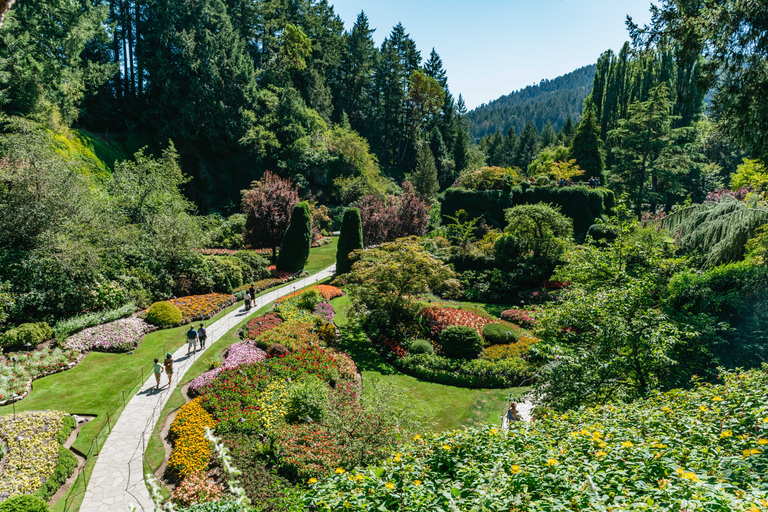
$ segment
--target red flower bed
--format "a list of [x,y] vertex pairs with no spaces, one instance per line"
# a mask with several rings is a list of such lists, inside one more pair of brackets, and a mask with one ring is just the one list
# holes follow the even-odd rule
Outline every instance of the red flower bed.
[[254,340],[260,335],[265,332],[283,323],[283,321],[277,313],[271,312],[250,320],[243,329],[243,339]]
[[465,326],[475,328],[482,337],[482,330],[483,326],[494,321],[468,311],[440,306],[433,306],[421,310],[419,314],[424,320],[429,330],[432,337],[436,339],[444,329],[450,326]]
[[290,298],[297,296],[305,292],[314,290],[318,292],[327,302],[335,298],[343,296],[344,292],[338,287],[327,285],[315,285],[282,297],[276,301],[278,303]]
[[501,319],[511,322],[526,328],[532,327],[540,323],[535,318],[531,317],[528,311],[516,308],[512,308],[501,312]]
[[278,460],[278,468],[288,476],[305,482],[310,478],[318,478],[329,474],[341,465],[342,459],[340,452],[342,448],[330,433],[324,427],[317,425],[300,424],[290,426],[283,431],[283,435],[276,439],[274,446],[276,456]]
[[404,357],[408,354],[407,350],[400,345],[396,340],[388,339],[383,337],[379,337],[376,341],[384,351],[384,352],[393,354],[395,357],[400,358]]

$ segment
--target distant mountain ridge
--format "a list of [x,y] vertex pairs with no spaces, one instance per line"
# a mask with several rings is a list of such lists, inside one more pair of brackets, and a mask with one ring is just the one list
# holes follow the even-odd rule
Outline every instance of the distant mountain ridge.
[[596,64],[580,67],[574,71],[551,80],[544,79],[537,85],[529,86],[482,105],[467,114],[471,134],[475,141],[486,135],[500,131],[504,134],[512,126],[518,135],[529,121],[534,123],[539,131],[550,121],[557,131],[570,115],[574,122],[580,121],[583,101],[591,92],[596,69]]

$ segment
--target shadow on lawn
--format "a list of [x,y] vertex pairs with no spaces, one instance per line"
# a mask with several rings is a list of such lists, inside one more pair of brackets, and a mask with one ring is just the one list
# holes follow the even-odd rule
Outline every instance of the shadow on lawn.
[[341,342],[339,348],[347,352],[357,365],[360,371],[373,371],[381,373],[383,375],[390,375],[399,373],[397,369],[382,358],[373,347],[360,326],[352,323],[349,323],[340,328],[341,334]]

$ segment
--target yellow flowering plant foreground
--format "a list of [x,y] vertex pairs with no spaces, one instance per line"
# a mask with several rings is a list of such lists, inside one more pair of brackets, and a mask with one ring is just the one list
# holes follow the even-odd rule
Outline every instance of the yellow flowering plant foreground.
[[697,385],[693,391],[676,390],[627,404],[578,409],[564,414],[546,414],[531,423],[513,422],[508,433],[491,426],[416,438],[382,465],[335,474],[310,484],[304,503],[319,510],[392,510],[403,511],[448,510],[525,511],[586,510],[739,511],[755,512],[768,509],[768,486],[762,482],[768,472],[768,365],[761,370],[723,374],[724,385]]
[[180,409],[169,430],[168,438],[173,444],[173,450],[168,462],[166,471],[171,478],[180,480],[192,473],[206,468],[212,452],[211,444],[204,438],[206,426],[212,429],[216,426],[213,417],[200,406],[201,397],[198,397],[187,403]]
[[3,462],[2,471],[0,475],[0,497],[5,498],[18,495],[35,493],[55,471],[59,455],[60,442],[57,438],[62,428],[64,419],[69,414],[59,411],[27,411],[16,414],[10,414],[0,418],[0,438],[8,450]]

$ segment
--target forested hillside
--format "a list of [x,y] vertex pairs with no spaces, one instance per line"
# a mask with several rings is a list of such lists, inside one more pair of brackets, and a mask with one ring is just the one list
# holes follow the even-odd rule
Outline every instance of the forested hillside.
[[484,136],[498,132],[505,133],[512,127],[517,134],[521,133],[528,122],[533,123],[540,132],[548,122],[558,131],[570,117],[575,123],[580,120],[583,101],[591,91],[596,65],[590,65],[550,80],[544,79],[537,85],[532,85],[482,105],[468,113],[467,118],[470,124],[470,131],[474,140],[478,140]]

